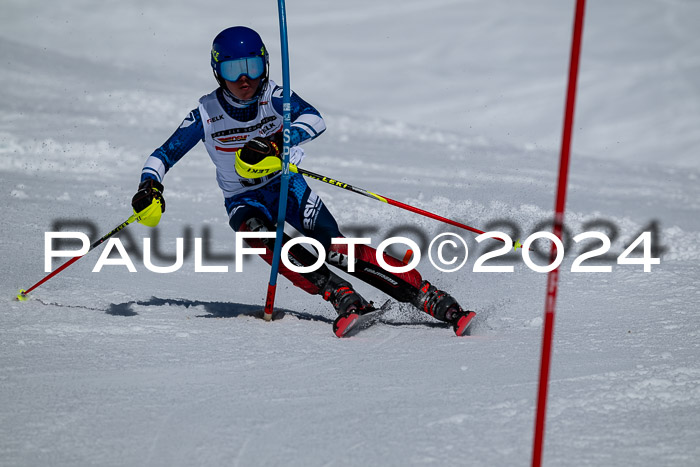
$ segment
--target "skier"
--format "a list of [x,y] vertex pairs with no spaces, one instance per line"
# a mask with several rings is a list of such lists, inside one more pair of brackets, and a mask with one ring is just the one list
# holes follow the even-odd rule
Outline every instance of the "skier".
[[[211,52],[211,68],[220,87],[200,99],[199,106],[191,111],[171,137],[148,157],[143,167],[139,187],[132,200],[133,209],[147,226],[156,226],[165,208],[163,178],[170,168],[201,140],[215,165],[217,182],[223,192],[230,225],[236,232],[261,232],[274,231],[281,182],[280,171],[256,179],[246,174],[256,173],[256,164],[268,156],[279,157],[282,146],[282,88],[269,78],[269,54],[260,36],[250,28],[237,26],[223,30],[214,39]],[[417,270],[395,274],[382,269],[376,261],[376,249],[366,245],[355,245],[355,272],[348,272],[348,245],[330,244],[333,238],[342,237],[336,221],[320,198],[307,185],[302,175],[290,173],[286,222],[304,235],[319,240],[327,253],[325,262],[339,268],[379,289],[400,302],[408,302],[439,320],[450,323],[458,336],[464,335],[475,314],[470,311],[464,311],[453,297],[424,280]],[[352,285],[334,273],[324,264],[312,273],[294,273],[280,262],[279,271],[296,286],[331,303],[340,316],[362,312],[373,307],[353,289]],[[318,137],[326,128],[320,113],[297,94],[291,92],[290,164],[299,165],[306,155],[300,145]],[[297,243],[288,251],[291,264],[306,266],[314,264],[318,257]],[[247,239],[248,246],[266,249],[262,259],[271,264],[275,239]],[[386,254],[383,259],[391,266],[404,266],[403,262]],[[286,233],[283,242],[289,241]]]

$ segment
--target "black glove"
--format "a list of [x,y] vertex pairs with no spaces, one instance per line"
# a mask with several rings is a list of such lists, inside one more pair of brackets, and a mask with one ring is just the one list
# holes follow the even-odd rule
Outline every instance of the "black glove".
[[265,158],[270,156],[279,157],[282,149],[281,140],[281,133],[277,133],[267,138],[256,137],[246,143],[240,152],[239,158],[247,164],[252,165],[257,164]]
[[149,207],[153,203],[154,199],[160,200],[161,208],[161,212],[165,212],[165,202],[162,195],[164,188],[162,184],[155,180],[151,179],[147,179],[139,184],[139,189],[132,199],[132,206],[135,212],[138,213]]

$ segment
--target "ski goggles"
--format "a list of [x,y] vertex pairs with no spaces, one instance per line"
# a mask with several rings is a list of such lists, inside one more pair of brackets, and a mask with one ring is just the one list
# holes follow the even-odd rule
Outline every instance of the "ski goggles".
[[265,67],[264,57],[256,56],[255,57],[245,58],[234,60],[225,61],[220,64],[220,74],[225,80],[233,82],[237,81],[240,77],[244,75],[253,80],[259,78],[264,73]]

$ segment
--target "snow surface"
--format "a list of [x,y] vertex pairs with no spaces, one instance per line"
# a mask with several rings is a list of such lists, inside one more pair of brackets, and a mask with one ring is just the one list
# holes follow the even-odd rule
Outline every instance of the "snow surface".
[[[424,258],[418,270],[478,314],[474,337],[458,339],[448,328],[404,306],[394,306],[378,324],[354,338],[339,341],[331,334],[331,306],[280,279],[277,301],[281,318],[269,324],[255,317],[263,304],[269,270],[258,258],[245,261],[245,273],[234,273],[231,260],[209,264],[229,265],[229,273],[195,273],[192,254],[176,274],[151,274],[135,254],[136,274],[116,265],[91,273],[101,251],[96,250],[39,288],[26,303],[11,298],[44,276],[44,235],[59,220],[92,222],[101,235],[126,219],[144,158],[167,138],[201,95],[213,89],[208,53],[212,37],[224,27],[243,23],[260,30],[274,56],[272,76],[280,82],[276,2],[186,4],[158,1],[59,2],[4,0],[0,17],[0,199],[4,220],[0,225],[2,311],[0,315],[0,465],[19,465],[526,465],[530,462],[546,277],[530,270],[511,252],[514,273],[475,273],[470,270],[483,248],[466,232],[472,254],[464,270],[441,274]],[[561,271],[544,457],[546,465],[697,465],[700,461],[700,287],[700,164],[697,153],[700,141],[700,2],[676,0],[637,2],[616,0],[588,4],[566,221],[573,234],[597,228],[617,236],[610,251],[613,258],[656,220],[662,263],[645,274],[640,266],[613,266],[613,273],[569,273],[580,246],[572,246]],[[515,2],[362,0],[340,4],[312,0],[288,3],[293,88],[324,112],[329,131],[307,147],[306,168],[481,228],[507,228],[504,219],[517,224],[521,241],[552,214],[574,2],[534,0]],[[142,237],[159,238],[162,253],[174,255],[176,237],[210,237],[213,255],[232,255],[233,239],[208,157],[200,144],[166,178],[167,211],[156,233],[140,225],[129,226],[121,237],[127,247],[142,249]],[[368,228],[376,246],[387,235],[429,236],[456,229],[317,182],[310,182],[350,236]],[[368,299],[383,301],[381,293],[354,281]]]

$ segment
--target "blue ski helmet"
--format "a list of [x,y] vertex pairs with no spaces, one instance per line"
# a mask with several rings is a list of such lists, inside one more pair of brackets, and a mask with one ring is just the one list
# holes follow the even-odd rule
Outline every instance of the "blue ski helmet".
[[[211,52],[211,65],[215,78],[224,91],[237,102],[244,104],[249,104],[257,100],[263,93],[267,87],[269,80],[269,54],[259,34],[252,29],[242,26],[234,26],[221,31],[214,39]],[[236,98],[228,90],[225,84],[225,80],[236,81],[244,74],[251,79],[263,78],[253,98],[244,102]]]

